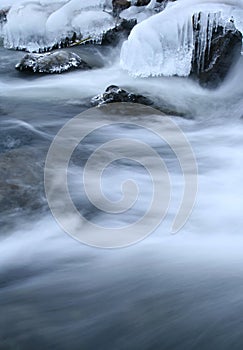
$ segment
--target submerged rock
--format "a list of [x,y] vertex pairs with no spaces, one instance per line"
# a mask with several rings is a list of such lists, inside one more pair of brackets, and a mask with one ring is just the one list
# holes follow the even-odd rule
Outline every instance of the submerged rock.
[[39,158],[38,153],[30,148],[13,150],[0,155],[0,211],[19,209],[22,210],[34,210],[39,208],[44,204],[43,173],[42,166],[35,160]]
[[56,51],[56,52],[41,54],[28,54],[16,65],[16,69],[20,71],[25,71],[37,73],[48,73],[46,74],[61,73],[75,69],[90,69],[91,67],[85,62],[76,54],[65,51]]
[[[37,132],[34,128],[30,128],[27,124],[20,125],[14,121],[11,123],[4,123],[2,120],[0,131],[0,153],[27,146],[36,146],[36,142],[40,143],[44,141],[44,136],[40,133]],[[1,109],[0,112],[1,114]]]
[[108,87],[107,88],[104,93],[96,96],[91,100],[92,105],[95,106],[99,106],[105,104],[117,102],[123,102],[138,103],[150,106],[154,103],[149,99],[141,95],[137,94],[131,93],[117,86],[113,85],[112,85]]
[[[242,33],[236,29],[232,20],[224,27],[218,24],[217,13],[212,21],[212,15],[207,15],[207,19],[203,13],[196,15],[194,15],[193,19],[194,41],[194,50],[193,54],[191,75],[197,78],[202,86],[214,88],[216,87],[224,80],[231,68],[241,56],[242,40]],[[205,20],[207,26],[209,29],[203,39],[201,34],[203,25],[205,25]]]

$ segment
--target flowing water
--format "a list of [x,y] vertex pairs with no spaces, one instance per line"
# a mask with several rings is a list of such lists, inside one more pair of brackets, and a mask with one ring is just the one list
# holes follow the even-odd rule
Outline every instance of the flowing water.
[[[114,218],[97,210],[78,194],[78,171],[93,149],[110,139],[120,137],[134,137],[153,146],[163,156],[170,170],[173,186],[173,197],[166,218],[152,234],[140,243],[123,249],[109,250],[88,247],[74,240],[62,231],[47,208],[44,198],[30,210],[31,205],[42,192],[37,188],[18,209],[7,196],[1,202],[1,217],[2,229],[0,251],[0,350],[65,349],[162,349],[174,349],[240,350],[243,346],[243,238],[242,234],[243,220],[242,212],[243,198],[242,174],[243,168],[243,73],[241,60],[219,90],[209,91],[186,78],[131,78],[119,66],[119,49],[88,47],[76,49],[88,60],[93,61],[97,68],[89,71],[78,71],[56,76],[34,76],[22,74],[14,70],[14,66],[24,54],[0,48],[0,101],[1,121],[0,160],[3,165],[6,154],[17,152],[11,167],[19,172],[22,153],[28,164],[39,166],[40,178],[37,183],[42,183],[43,165],[48,148],[54,136],[68,120],[86,109],[90,98],[104,91],[107,86],[114,84],[156,99],[158,103],[182,114],[187,118],[172,117],[191,143],[198,165],[198,192],[193,212],[183,229],[175,235],[171,235],[170,229],[183,189],[182,177],[175,156],[148,130],[120,124],[108,127],[83,141],[80,153],[82,161],[73,162],[71,169],[75,176],[70,178],[70,188],[74,198],[86,216],[97,222],[101,222],[108,226],[126,224],[137,220],[145,210],[150,193],[150,179],[140,166],[130,163],[115,162],[104,174],[103,190],[108,196],[119,197],[121,181],[132,176],[138,184],[141,196],[133,210]],[[140,117],[149,127],[153,124],[163,123],[163,119],[146,115]],[[118,116],[118,122],[125,122]]]

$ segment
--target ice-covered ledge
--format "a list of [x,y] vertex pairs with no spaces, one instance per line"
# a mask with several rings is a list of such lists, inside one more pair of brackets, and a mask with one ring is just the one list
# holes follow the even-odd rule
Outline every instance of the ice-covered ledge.
[[194,14],[199,13],[205,14],[201,20],[206,19],[200,29],[199,34],[199,50],[198,57],[202,59],[205,49],[205,45],[211,45],[212,31],[213,27],[221,26],[226,29],[230,24],[233,18],[236,27],[239,31],[243,32],[243,5],[242,1],[234,0],[221,1],[197,0],[180,0],[171,4],[162,12],[151,17],[137,25],[132,31],[128,39],[123,45],[121,52],[121,66],[132,75],[143,77],[164,75],[165,76],[171,76],[175,75],[182,76],[188,76],[191,70],[194,47],[193,23],[192,19]]
[[49,48],[62,43],[67,38],[71,38],[74,36],[79,39],[88,39],[98,43],[107,31],[115,27],[116,22],[113,16],[105,10],[111,10],[111,0],[91,0],[87,1],[73,0],[57,0],[53,1],[45,0],[34,0],[30,2],[26,0],[4,0],[6,5],[12,5],[8,14],[7,21],[3,29],[4,41],[5,48],[16,48],[31,51],[38,51],[42,49]]

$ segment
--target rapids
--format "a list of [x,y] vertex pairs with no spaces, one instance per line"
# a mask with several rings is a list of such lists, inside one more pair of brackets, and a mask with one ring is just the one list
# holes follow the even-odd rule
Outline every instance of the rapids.
[[[52,216],[46,204],[31,213],[21,208],[9,211],[1,210],[0,279],[0,350],[87,349],[146,350],[150,349],[173,350],[241,350],[243,346],[243,230],[243,188],[242,183],[243,161],[243,63],[241,59],[224,83],[215,91],[204,89],[191,79],[178,77],[134,78],[120,67],[120,47],[114,48],[95,46],[75,47],[76,52],[89,63],[93,62],[97,68],[87,71],[78,71],[56,76],[34,76],[24,75],[14,70],[14,66],[25,54],[0,47],[0,138],[0,157],[13,150],[21,152],[38,150],[39,157],[32,161],[43,166],[48,149],[55,135],[68,120],[87,109],[88,103],[92,97],[104,91],[107,86],[114,84],[154,99],[159,104],[166,105],[179,112],[183,112],[186,118],[171,117],[182,130],[191,145],[198,164],[198,192],[193,212],[184,226],[176,235],[171,235],[171,227],[183,193],[183,178],[178,161],[172,151],[150,130],[163,123],[163,118],[152,115],[134,116],[133,122],[143,119],[148,128],[132,127],[119,114],[117,119],[121,124],[110,124],[86,138],[73,156],[69,170],[69,188],[73,200],[85,217],[106,227],[120,227],[136,221],[144,214],[151,198],[151,179],[148,173],[135,162],[116,161],[103,172],[102,189],[107,198],[118,201],[121,197],[121,184],[127,179],[134,179],[139,189],[139,196],[132,210],[116,215],[104,213],[92,206],[84,195],[81,174],[86,160],[96,148],[113,139],[132,138],[150,145],[159,153],[168,167],[172,186],[171,202],[165,219],[151,235],[138,244],[122,249],[108,250],[89,247],[74,240],[61,229]],[[95,126],[97,119],[87,119],[84,114],[85,127]],[[225,5],[241,6],[242,1],[225,1]],[[199,1],[186,1],[193,7]],[[182,6],[183,1],[178,0],[178,6]],[[109,121],[109,117],[104,115],[104,121]]]

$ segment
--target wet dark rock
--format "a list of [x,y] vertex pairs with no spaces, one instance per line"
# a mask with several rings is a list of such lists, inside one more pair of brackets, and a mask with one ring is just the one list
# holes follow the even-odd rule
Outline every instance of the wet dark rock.
[[104,93],[94,97],[91,101],[92,105],[95,106],[99,106],[105,104],[119,102],[121,102],[138,103],[151,106],[153,103],[151,100],[141,95],[137,94],[131,93],[117,86],[113,85],[112,85],[108,87],[107,88]]
[[6,22],[7,20],[7,15],[9,11],[9,8],[5,9],[1,9],[0,12],[0,24],[2,24]]
[[131,6],[131,2],[128,0],[112,0],[113,13],[116,17],[117,16],[121,13],[120,12],[130,7]]
[[[149,4],[150,0],[137,0],[136,5],[137,6],[147,6]],[[159,2],[158,0],[157,2]]]
[[233,22],[229,23],[226,28],[220,25],[218,26],[214,25],[210,49],[207,41],[207,45],[203,55],[204,61],[199,57],[199,44],[200,22],[200,18],[201,14],[200,13],[197,22],[194,15],[193,21],[194,29],[194,37],[195,43],[191,75],[192,76],[199,80],[200,84],[205,87],[212,88],[216,88],[226,77],[230,70],[241,56],[242,42],[242,35],[235,27]]
[[53,74],[62,73],[70,70],[79,69],[90,69],[91,67],[85,62],[76,54],[71,52],[63,51],[56,51],[51,53],[39,54],[28,54],[16,65],[16,69],[20,71],[24,71],[36,73],[40,73]]
[[[137,6],[147,6],[150,2],[150,0],[137,0],[136,5]],[[156,2],[162,4],[160,3],[165,3],[165,4],[169,2],[173,2],[177,0],[156,0]]]
[[123,38],[127,38],[133,28],[137,23],[136,19],[129,20],[123,19],[122,19],[118,25],[114,28],[105,33],[102,40],[102,44],[109,45],[109,44],[114,45],[118,44],[121,39]]

